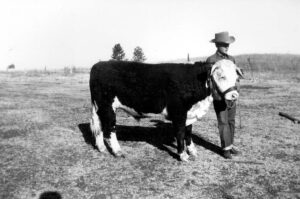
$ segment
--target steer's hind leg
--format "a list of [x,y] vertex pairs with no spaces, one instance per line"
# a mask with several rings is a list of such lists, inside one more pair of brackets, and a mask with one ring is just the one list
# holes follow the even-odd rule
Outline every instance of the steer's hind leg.
[[102,125],[102,129],[107,142],[111,149],[113,154],[117,157],[124,156],[121,151],[121,148],[117,139],[116,132],[116,126],[115,128],[116,122],[116,116],[115,112],[112,107],[113,106],[106,104],[108,105],[103,106],[100,111],[100,118]]
[[197,155],[197,150],[192,140],[192,125],[188,125],[187,127],[186,125],[186,132],[185,137],[186,135],[185,139],[186,139],[187,152],[191,155],[196,157]]

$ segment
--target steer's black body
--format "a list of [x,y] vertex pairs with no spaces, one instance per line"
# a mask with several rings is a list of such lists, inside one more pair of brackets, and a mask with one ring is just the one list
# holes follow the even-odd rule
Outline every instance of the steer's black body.
[[112,106],[116,96],[122,104],[132,108],[138,113],[161,113],[165,107],[168,113],[168,117],[172,122],[176,134],[179,154],[184,151],[184,139],[186,139],[186,145],[190,144],[191,140],[191,126],[186,127],[187,112],[195,103],[206,98],[210,93],[206,85],[209,67],[206,63],[190,64],[150,64],[131,62],[108,61],[110,62],[99,62],[92,67],[90,75],[90,87],[92,104],[97,107],[97,113],[100,119],[102,131],[106,137],[115,130],[116,116]]

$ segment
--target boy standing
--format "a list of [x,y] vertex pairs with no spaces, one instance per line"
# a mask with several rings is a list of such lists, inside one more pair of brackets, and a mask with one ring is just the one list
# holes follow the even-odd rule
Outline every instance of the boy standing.
[[[217,116],[219,132],[220,136],[221,144],[222,149],[224,158],[228,159],[232,159],[232,155],[238,155],[239,151],[233,146],[234,140],[235,126],[236,104],[234,101],[232,106],[228,107],[227,106],[225,99],[219,101],[215,100],[213,102],[215,111]],[[229,36],[229,32],[221,32],[215,34],[215,38],[210,41],[215,44],[217,49],[216,53],[211,56],[207,58],[206,62],[210,63],[212,65],[218,61],[222,59],[226,59],[230,60],[235,64],[235,58],[227,54],[229,47],[229,45],[235,41],[235,39],[233,36]]]

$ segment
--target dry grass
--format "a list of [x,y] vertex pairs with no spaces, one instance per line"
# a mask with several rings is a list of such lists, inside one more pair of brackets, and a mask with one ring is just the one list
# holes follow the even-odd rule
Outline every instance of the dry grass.
[[88,87],[88,74],[77,74],[67,77],[59,74],[41,75],[14,75],[3,73],[0,76],[0,169],[0,198],[44,198],[51,196],[66,198],[211,198],[300,198],[300,126],[278,116],[279,111],[286,112],[294,116],[300,117],[300,78],[299,74],[255,74],[254,81],[242,80],[242,90],[240,102],[240,112],[237,116],[237,129],[236,142],[243,154],[231,160],[224,160],[219,154],[219,136],[217,131],[215,115],[213,109],[199,122],[193,128],[193,139],[200,155],[188,163],[179,162],[174,157],[176,148],[173,142],[170,124],[160,120],[161,118],[143,120],[138,122],[120,112],[118,116],[118,127],[120,143],[126,154],[126,158],[116,159],[108,152],[101,154],[95,148],[88,129],[90,113],[90,99]]

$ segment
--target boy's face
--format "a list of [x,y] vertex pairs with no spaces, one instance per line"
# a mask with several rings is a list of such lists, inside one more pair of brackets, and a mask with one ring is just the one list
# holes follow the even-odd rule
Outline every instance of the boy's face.
[[227,54],[229,48],[229,44],[227,43],[216,43],[216,48],[217,46],[218,51],[224,54]]

